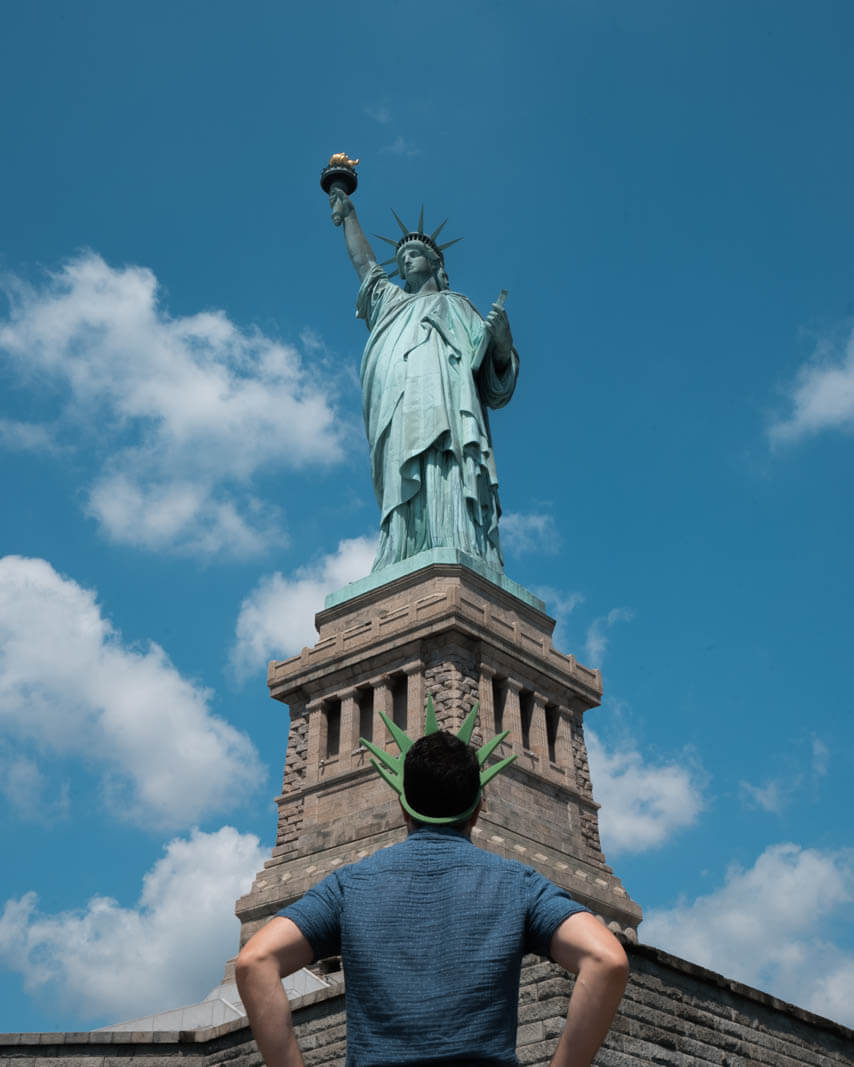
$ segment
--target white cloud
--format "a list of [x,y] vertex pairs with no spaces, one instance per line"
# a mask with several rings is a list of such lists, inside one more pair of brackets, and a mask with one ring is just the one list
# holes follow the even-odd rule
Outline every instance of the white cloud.
[[270,659],[287,657],[316,642],[314,615],[323,608],[326,595],[370,573],[376,549],[376,537],[363,537],[340,541],[335,552],[296,570],[289,578],[277,572],[262,578],[241,604],[235,630],[235,641],[231,655],[232,667],[239,678],[246,678],[252,671],[264,669]]
[[52,429],[44,425],[0,418],[0,446],[13,451],[31,451],[47,453],[56,453],[61,451],[55,440]]
[[416,146],[401,135],[398,135],[393,142],[383,147],[381,151],[385,153],[412,158],[422,153],[422,149]]
[[364,109],[367,115],[375,121],[381,124],[386,125],[391,122],[392,116],[390,108],[384,104],[378,105],[367,105]]
[[[742,779],[739,784],[739,793],[743,803],[748,807],[757,808],[769,813],[780,814],[802,789],[810,786],[815,787],[827,773],[830,755],[829,747],[817,735],[811,738],[811,756],[808,774],[803,770],[804,764],[803,757],[804,745],[803,741],[796,741],[794,745],[796,752],[794,759],[790,756],[785,759],[790,768],[789,773],[768,780],[762,785],[755,785]],[[776,757],[779,764],[780,757]]]
[[510,513],[502,516],[500,522],[500,530],[501,540],[507,549],[518,554],[534,552],[541,554],[553,554],[558,551],[561,541],[553,516],[547,513]]
[[818,778],[823,777],[827,774],[829,764],[830,754],[828,746],[818,737],[812,737],[812,752],[811,769],[814,777]]
[[854,331],[848,337],[844,352],[840,352],[827,342],[821,343],[811,359],[800,368],[789,390],[788,402],[790,413],[772,422],[768,432],[771,445],[793,443],[826,430],[854,430]]
[[234,807],[265,778],[251,740],[209,710],[210,693],[182,677],[161,647],[152,642],[141,648],[128,647],[100,610],[93,592],[60,575],[44,560],[10,556],[0,559],[0,729],[11,744],[31,749],[18,754],[32,761],[69,754],[101,769],[106,810],[149,826],[185,827],[210,814]]
[[[93,438],[106,457],[88,496],[88,509],[113,539],[152,549],[247,555],[281,540],[274,518],[251,495],[251,480],[260,471],[335,463],[343,457],[343,425],[330,400],[330,382],[306,368],[297,350],[256,331],[237,328],[221,310],[174,318],[160,305],[157,280],[150,270],[133,266],[114,269],[93,253],[84,253],[49,275],[40,289],[5,279],[11,312],[0,324],[0,345],[15,366],[22,384],[53,388],[67,397],[63,418],[67,429]],[[19,447],[49,445],[47,429],[8,423],[3,437]]]
[[69,806],[69,786],[67,782],[57,782],[46,777],[37,763],[27,755],[18,752],[0,737],[0,794],[18,818],[29,821],[44,822],[61,818],[67,814]]
[[214,833],[192,832],[189,839],[174,839],[165,847],[165,855],[146,873],[137,905],[128,909],[109,897],[93,897],[83,909],[48,915],[40,914],[35,892],[7,902],[0,920],[0,963],[22,974],[27,992],[58,996],[62,1003],[96,1023],[116,1022],[197,1002],[221,979],[224,962],[237,951],[239,930],[233,911],[235,899],[249,890],[254,875],[268,856],[256,837],[226,826]]
[[550,586],[536,586],[531,591],[545,602],[547,612],[555,619],[556,623],[552,638],[553,647],[560,651],[568,651],[569,639],[567,624],[570,614],[584,599],[583,594],[576,592],[567,593]]
[[854,893],[854,852],[808,849],[789,843],[768,846],[749,870],[734,865],[727,873],[724,885],[710,894],[679,903],[671,909],[650,909],[640,930],[642,940],[848,1025],[854,1024],[854,956],[834,943],[850,919]]
[[739,791],[742,799],[748,806],[757,807],[766,812],[779,814],[787,804],[794,790],[790,784],[778,779],[768,781],[764,786],[756,786],[744,780],[739,783]]
[[585,646],[588,663],[597,667],[601,667],[602,661],[609,642],[608,632],[615,623],[621,621],[631,621],[634,613],[630,608],[622,607],[617,607],[608,612],[606,616],[601,616],[593,620],[588,630]]
[[661,846],[676,833],[693,824],[703,807],[703,775],[689,759],[682,758],[678,761],[649,762],[628,742],[621,743],[613,752],[608,752],[593,730],[585,730],[591,774],[596,799],[602,806],[599,813],[600,833],[606,855],[640,852]]
[[229,490],[217,492],[214,487],[187,480],[149,481],[139,472],[131,477],[127,472],[103,476],[92,486],[86,511],[98,521],[112,540],[136,547],[154,550],[170,549],[181,554],[211,556],[225,553],[240,558],[256,555],[275,545],[284,546],[288,540],[277,524],[280,511],[245,493],[237,501]]

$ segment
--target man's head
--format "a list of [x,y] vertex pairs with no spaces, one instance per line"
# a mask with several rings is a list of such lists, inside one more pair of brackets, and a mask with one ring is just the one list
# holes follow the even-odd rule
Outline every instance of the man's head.
[[397,794],[408,819],[431,824],[472,825],[480,809],[481,789],[518,757],[514,752],[483,770],[484,764],[510,732],[505,730],[476,750],[469,748],[478,712],[477,702],[469,711],[455,736],[440,730],[432,697],[428,694],[423,738],[416,743],[391,719],[381,710],[380,718],[397,745],[400,754],[396,756],[364,737],[359,741],[372,755],[371,763]]
[[439,731],[427,735],[416,741],[406,753],[403,772],[403,787],[407,805],[412,811],[432,818],[461,816],[459,823],[466,823],[472,816],[480,797],[480,767],[475,750],[452,734],[445,731]]

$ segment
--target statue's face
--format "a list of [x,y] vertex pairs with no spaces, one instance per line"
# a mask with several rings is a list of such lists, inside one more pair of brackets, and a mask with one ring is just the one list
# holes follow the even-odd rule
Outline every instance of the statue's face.
[[418,242],[414,241],[404,246],[398,257],[402,276],[408,281],[425,280],[432,275],[431,263],[428,257],[426,248]]

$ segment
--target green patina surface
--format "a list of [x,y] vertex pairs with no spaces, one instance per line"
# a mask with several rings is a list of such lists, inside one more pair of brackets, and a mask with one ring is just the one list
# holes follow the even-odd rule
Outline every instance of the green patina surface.
[[[424,228],[423,208],[416,229],[410,231],[396,214],[402,237],[382,239],[395,247],[392,275],[385,273],[365,236],[349,194],[357,185],[354,172],[346,182],[321,182],[330,197],[333,222],[343,230],[347,252],[360,280],[356,312],[370,330],[360,369],[364,420],[370,451],[372,480],[380,512],[380,535],[373,571],[387,576],[389,567],[433,549],[457,549],[499,571],[504,569],[498,530],[500,511],[497,474],[487,410],[507,405],[516,387],[519,364],[504,306],[504,291],[484,319],[465,296],[451,290],[442,249],[435,240],[444,223],[428,235]],[[389,279],[399,273],[404,283],[402,288]]]
[[425,551],[388,566],[327,595],[324,608],[329,609],[395,580],[416,572],[434,564],[451,564],[464,566],[536,610],[547,614],[545,602],[514,581],[506,577],[503,572],[459,550],[450,548],[440,548]]

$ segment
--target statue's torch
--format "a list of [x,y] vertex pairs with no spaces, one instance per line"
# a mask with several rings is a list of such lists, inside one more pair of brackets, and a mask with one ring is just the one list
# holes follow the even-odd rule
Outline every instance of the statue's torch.
[[[322,188],[329,196],[334,189],[338,189],[349,197],[357,188],[358,180],[355,168],[359,164],[359,159],[352,160],[344,153],[338,153],[331,156],[328,164],[321,173],[320,182]],[[339,226],[344,217],[333,207],[333,221]]]

